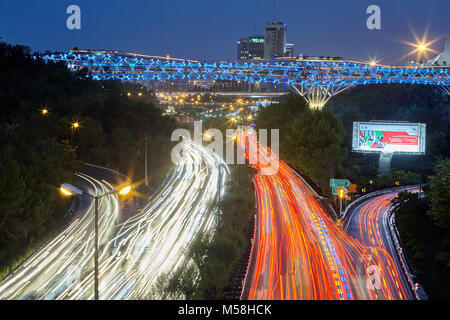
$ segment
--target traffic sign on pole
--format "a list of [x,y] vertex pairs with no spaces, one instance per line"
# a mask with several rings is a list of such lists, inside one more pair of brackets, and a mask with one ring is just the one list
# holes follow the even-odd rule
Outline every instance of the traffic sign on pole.
[[332,194],[337,195],[338,195],[340,190],[344,190],[344,194],[347,194],[348,193],[348,189],[345,187],[332,187]]
[[347,187],[351,185],[351,182],[347,179],[330,179],[330,187],[338,187],[336,188],[343,187]]

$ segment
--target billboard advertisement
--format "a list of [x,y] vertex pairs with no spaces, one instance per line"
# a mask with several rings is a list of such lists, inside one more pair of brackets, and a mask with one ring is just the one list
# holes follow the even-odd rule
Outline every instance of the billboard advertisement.
[[374,122],[353,122],[353,135],[352,148],[354,152],[381,153],[395,153],[418,154],[425,154],[426,125],[418,123],[398,122],[385,122],[378,121]]

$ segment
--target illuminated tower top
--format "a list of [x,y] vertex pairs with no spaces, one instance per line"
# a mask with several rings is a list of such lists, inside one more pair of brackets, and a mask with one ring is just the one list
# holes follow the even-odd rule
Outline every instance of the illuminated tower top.
[[448,33],[447,38],[443,52],[441,53],[437,56],[429,61],[428,60],[428,64],[437,65],[450,65],[450,33]]

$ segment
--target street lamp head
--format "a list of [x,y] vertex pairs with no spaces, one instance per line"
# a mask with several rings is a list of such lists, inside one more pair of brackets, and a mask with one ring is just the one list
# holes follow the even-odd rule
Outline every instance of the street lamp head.
[[67,183],[63,183],[62,185],[61,183],[60,189],[61,193],[66,196],[79,195],[83,194],[83,191],[76,187],[72,185]]
[[128,194],[131,190],[131,187],[132,186],[128,185],[126,186],[121,189],[120,188],[119,194],[124,195]]
[[41,114],[43,115],[47,115],[48,113],[48,109],[44,107],[44,108],[41,109]]
[[124,183],[110,190],[108,193],[109,194],[117,193],[121,195],[125,195],[129,193],[131,190],[131,185],[128,183]]
[[76,129],[80,127],[80,125],[78,121],[76,121],[72,123],[72,128]]

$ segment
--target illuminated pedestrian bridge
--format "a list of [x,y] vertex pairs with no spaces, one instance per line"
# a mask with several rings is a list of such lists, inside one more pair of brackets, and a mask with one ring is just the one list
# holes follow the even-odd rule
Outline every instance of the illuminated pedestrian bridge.
[[120,53],[116,51],[93,51],[78,50],[65,53],[44,56],[44,60],[62,61],[72,70],[87,69],[92,79],[103,80],[109,79],[132,80],[151,80],[155,81],[170,80],[207,80],[278,84],[290,86],[297,93],[305,98],[311,108],[321,109],[331,97],[350,87],[357,85],[380,84],[418,84],[439,86],[445,94],[450,94],[450,66],[390,66],[371,63],[332,59],[304,59],[252,62],[204,62],[163,57],[150,56],[131,53]]

